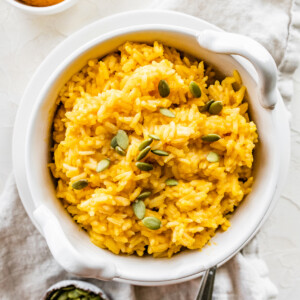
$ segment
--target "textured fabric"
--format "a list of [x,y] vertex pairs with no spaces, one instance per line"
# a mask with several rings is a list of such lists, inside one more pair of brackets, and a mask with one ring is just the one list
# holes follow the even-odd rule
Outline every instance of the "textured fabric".
[[[144,1],[134,0],[112,1],[96,0],[84,0],[68,11],[54,16],[40,17],[24,15],[3,1],[0,2],[0,36],[1,40],[0,51],[0,120],[1,154],[6,153],[0,157],[0,189],[4,188],[0,201],[0,281],[1,299],[39,299],[47,287],[62,279],[75,278],[61,269],[53,259],[43,238],[34,227],[27,216],[19,199],[14,180],[13,175],[7,176],[11,168],[10,147],[4,148],[4,144],[11,144],[12,126],[19,99],[33,71],[55,45],[71,33],[88,23],[110,14],[130,9],[152,8],[169,9],[185,12],[204,19],[228,31],[249,35],[263,44],[272,54],[279,68],[279,86],[284,99],[289,102],[292,90],[292,74],[296,67],[299,54],[300,26],[300,0],[232,0],[224,1],[174,0]],[[215,283],[214,300],[251,300],[259,300],[276,299],[277,289],[269,280],[267,267],[258,254],[258,246],[255,239],[240,253],[218,270]],[[173,300],[194,300],[199,288],[200,278],[185,283],[161,287],[135,287],[125,284],[90,280],[101,287],[114,299]],[[1,184],[8,177],[6,185]],[[21,73],[17,66],[22,66]],[[7,49],[12,56],[8,56]]]

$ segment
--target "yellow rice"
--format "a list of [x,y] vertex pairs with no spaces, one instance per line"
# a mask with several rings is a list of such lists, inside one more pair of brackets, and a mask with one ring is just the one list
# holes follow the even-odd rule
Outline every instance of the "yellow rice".
[[[182,249],[201,249],[215,233],[217,229],[226,230],[230,225],[229,216],[251,190],[253,179],[251,174],[253,161],[253,150],[258,138],[255,125],[247,115],[248,105],[244,98],[246,90],[237,71],[233,71],[233,76],[218,82],[211,67],[205,67],[204,63],[183,55],[176,50],[155,42],[151,45],[127,42],[114,53],[108,55],[101,60],[91,59],[85,67],[68,81],[61,90],[57,99],[58,109],[53,122],[53,162],[49,165],[54,177],[58,179],[57,196],[76,222],[87,231],[92,242],[102,248],[106,248],[117,254],[121,253],[143,255],[147,253],[155,257],[170,256]],[[159,156],[149,153],[145,160],[153,164],[155,169],[147,172],[138,170],[135,165],[139,144],[148,138],[148,134],[154,134],[160,137],[161,141],[154,141],[151,145],[153,149],[160,149],[169,152],[170,156]],[[161,220],[163,226],[157,230],[150,230],[135,216],[131,205],[142,190],[152,190],[152,195],[144,201],[146,206],[146,216],[154,216]],[[119,129],[126,131],[130,142],[125,156],[121,156],[110,146],[110,142]],[[200,112],[198,108],[211,99],[222,101],[224,106],[219,116]],[[162,78],[168,82],[171,92],[167,98],[161,98],[158,92],[158,83]],[[188,89],[190,81],[196,81],[202,92],[201,98],[194,98]],[[111,167],[100,173],[96,172],[97,163],[105,158],[111,158]],[[72,190],[72,182],[81,179],[87,179],[90,184],[82,190]],[[210,133],[221,135],[221,139],[212,143],[203,142],[200,137]],[[218,153],[220,158],[219,162],[209,163],[206,158],[210,150]],[[175,114],[175,118],[164,117],[158,110],[163,107],[168,108]],[[180,183],[176,186],[166,186],[165,181],[169,178],[176,178]]]

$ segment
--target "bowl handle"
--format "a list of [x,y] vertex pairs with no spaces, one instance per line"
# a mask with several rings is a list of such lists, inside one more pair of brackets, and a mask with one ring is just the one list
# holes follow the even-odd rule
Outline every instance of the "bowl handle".
[[40,226],[49,248],[56,261],[67,271],[78,276],[91,278],[95,278],[103,280],[110,280],[116,277],[116,269],[114,265],[98,260],[96,261],[91,258],[89,260],[85,261],[75,248],[71,244],[64,234],[60,224],[51,211],[45,206],[41,205],[33,213],[34,218]]
[[277,102],[277,97],[276,93],[277,89],[277,68],[273,58],[270,54],[261,44],[250,38],[242,35],[212,30],[205,30],[198,33],[197,40],[201,47],[213,52],[223,54],[233,54],[241,56],[245,58],[251,62],[259,76],[259,83],[258,83],[260,91],[259,95],[260,99],[259,99],[262,106],[269,109],[273,109]]

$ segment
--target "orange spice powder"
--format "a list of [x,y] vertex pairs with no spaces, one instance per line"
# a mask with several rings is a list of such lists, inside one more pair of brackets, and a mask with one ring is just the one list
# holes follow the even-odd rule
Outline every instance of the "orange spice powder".
[[37,6],[42,7],[54,5],[59,3],[63,1],[64,0],[23,0],[21,1],[29,5],[33,6]]

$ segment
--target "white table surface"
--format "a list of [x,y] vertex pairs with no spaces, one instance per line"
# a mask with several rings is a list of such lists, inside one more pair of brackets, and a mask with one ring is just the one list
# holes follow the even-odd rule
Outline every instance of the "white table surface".
[[[5,180],[12,168],[11,153],[11,140],[14,120],[17,108],[23,92],[35,69],[52,49],[67,36],[84,25],[103,16],[101,12],[93,3],[93,1],[85,0],[85,4],[71,9],[72,15],[67,20],[64,14],[53,17],[35,17],[24,14],[0,0],[0,141],[0,192],[3,188]],[[279,289],[279,299],[285,299],[294,300],[299,299],[300,291],[300,202],[298,198],[300,190],[300,69],[295,77],[294,94],[292,105],[292,154],[288,177],[284,191],[272,214],[262,228],[258,235],[260,251],[261,255],[265,260],[269,268],[270,276]],[[105,15],[126,10],[128,1],[109,0],[104,7]],[[131,7],[142,8],[152,0],[130,0]]]

